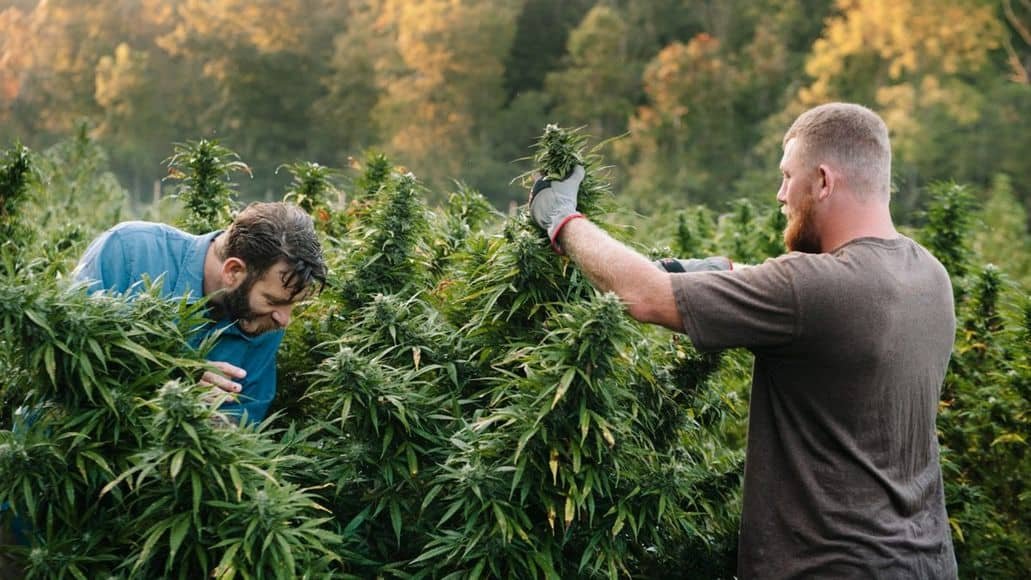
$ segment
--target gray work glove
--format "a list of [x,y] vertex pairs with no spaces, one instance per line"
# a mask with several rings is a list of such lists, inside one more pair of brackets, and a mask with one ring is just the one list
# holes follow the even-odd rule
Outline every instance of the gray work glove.
[[713,257],[685,259],[665,258],[653,262],[657,267],[667,272],[674,273],[699,272],[708,271],[725,271],[734,269],[732,263],[728,258],[720,256]]
[[553,181],[542,178],[535,181],[531,191],[529,206],[532,217],[539,226],[547,231],[553,247],[561,253],[556,243],[556,239],[562,227],[573,217],[583,217],[576,211],[578,188],[584,178],[585,172],[583,166],[577,165],[570,176],[560,181]]

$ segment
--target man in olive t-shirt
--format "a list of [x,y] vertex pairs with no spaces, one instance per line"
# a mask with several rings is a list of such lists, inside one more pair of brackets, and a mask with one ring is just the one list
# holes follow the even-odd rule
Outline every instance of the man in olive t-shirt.
[[944,503],[934,419],[955,331],[951,287],[945,270],[928,252],[907,237],[891,239],[859,238],[825,254],[789,254],[755,267],[727,273],[673,275],[674,296],[687,334],[702,351],[745,346],[755,353],[739,553],[739,573],[744,577],[823,577],[938,578],[956,576]]
[[935,424],[937,406],[956,331],[951,286],[943,266],[922,247],[896,232],[890,216],[890,148],[886,126],[875,113],[859,105],[832,103],[803,112],[784,136],[783,179],[777,198],[788,218],[784,242],[791,253],[758,265],[721,272],[670,273],[616,241],[576,212],[576,195],[583,171],[563,181],[536,183],[529,207],[537,223],[547,230],[557,250],[567,252],[597,287],[620,295],[632,317],[685,332],[701,351],[745,346],[755,354],[737,574],[744,578],[955,578],[957,573],[944,499]]

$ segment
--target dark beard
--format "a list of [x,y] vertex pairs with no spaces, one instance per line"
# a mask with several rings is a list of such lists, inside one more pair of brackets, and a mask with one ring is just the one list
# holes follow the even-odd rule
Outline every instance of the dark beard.
[[222,300],[218,303],[211,303],[211,315],[217,320],[226,319],[230,321],[245,321],[255,317],[249,303],[249,294],[256,281],[248,275],[243,282],[235,289],[227,291],[223,294]]
[[820,237],[815,226],[814,216],[815,201],[812,197],[808,196],[803,198],[802,202],[799,207],[791,212],[795,215],[789,215],[787,225],[784,231],[784,241],[786,248],[790,251],[806,253],[821,253],[822,249]]

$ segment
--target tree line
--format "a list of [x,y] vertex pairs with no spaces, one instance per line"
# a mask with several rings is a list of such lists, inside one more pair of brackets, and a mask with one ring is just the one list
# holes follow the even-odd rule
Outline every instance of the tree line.
[[508,182],[546,122],[580,127],[599,140],[612,138],[607,155],[616,167],[614,187],[643,211],[703,202],[718,208],[733,198],[770,198],[777,182],[780,140],[785,124],[807,106],[830,100],[860,101],[880,112],[893,131],[897,212],[919,209],[926,184],[948,177],[980,188],[1004,174],[1025,206],[1031,198],[1031,170],[1025,158],[1031,147],[1031,4],[1026,0],[494,0],[95,0],[7,0],[0,15],[0,136],[39,148],[73,132],[81,122],[110,154],[114,171],[138,198],[147,200],[176,141],[202,137],[222,140],[261,170],[243,184],[244,197],[267,197],[289,179],[273,168],[302,159],[343,168],[372,148],[401,159],[421,178],[441,190],[459,176],[500,207],[525,196],[522,186]]

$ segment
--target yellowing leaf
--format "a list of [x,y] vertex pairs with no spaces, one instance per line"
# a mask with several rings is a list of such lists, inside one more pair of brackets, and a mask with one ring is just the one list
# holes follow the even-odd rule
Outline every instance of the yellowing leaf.
[[550,454],[549,465],[553,478],[553,484],[557,484],[557,479],[558,461],[559,455],[556,449],[552,448]]

